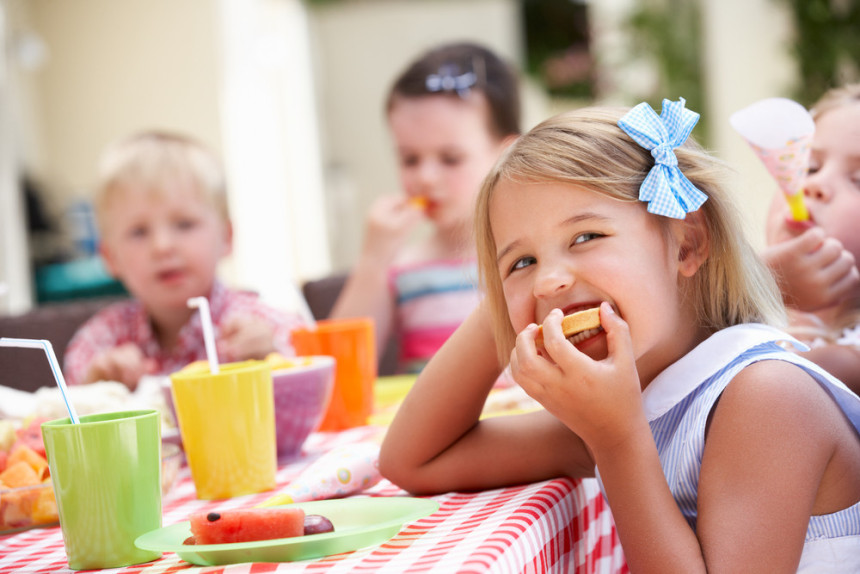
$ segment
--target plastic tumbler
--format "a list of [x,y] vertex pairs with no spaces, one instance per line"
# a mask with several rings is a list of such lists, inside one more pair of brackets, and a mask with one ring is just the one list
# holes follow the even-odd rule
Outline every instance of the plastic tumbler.
[[273,489],[276,484],[275,476],[277,467],[272,378],[269,365],[262,361],[247,361],[220,365],[218,374],[212,374],[207,363],[197,364],[171,375],[172,394],[184,449],[198,498],[208,500],[229,498]]
[[377,361],[373,320],[369,318],[333,319],[318,321],[314,327],[296,329],[292,333],[292,343],[298,355],[327,355],[335,357],[335,379],[331,400],[319,428],[322,431],[337,431],[366,424],[373,408],[373,388],[377,375]]
[[157,559],[162,553],[138,548],[133,543],[138,536],[161,527],[161,459],[160,414],[155,410],[140,410],[81,416],[79,424],[73,424],[69,418],[44,422],[41,427],[51,474],[64,544],[70,568],[75,570],[113,568],[137,564]]

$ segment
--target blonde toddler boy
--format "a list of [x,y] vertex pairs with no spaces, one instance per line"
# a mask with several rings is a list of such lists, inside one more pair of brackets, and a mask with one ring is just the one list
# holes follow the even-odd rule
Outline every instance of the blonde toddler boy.
[[168,374],[206,356],[199,312],[186,306],[188,298],[202,296],[208,297],[221,362],[263,358],[271,351],[291,356],[290,331],[303,323],[301,317],[265,305],[254,293],[229,289],[216,278],[218,262],[232,251],[232,230],[227,209],[223,171],[214,155],[201,144],[183,135],[158,132],[141,132],[110,146],[102,158],[95,208],[102,239],[99,250],[109,272],[121,281],[133,298],[100,311],[79,329],[66,350],[64,372],[69,385],[113,379],[134,388],[141,376],[148,374]]

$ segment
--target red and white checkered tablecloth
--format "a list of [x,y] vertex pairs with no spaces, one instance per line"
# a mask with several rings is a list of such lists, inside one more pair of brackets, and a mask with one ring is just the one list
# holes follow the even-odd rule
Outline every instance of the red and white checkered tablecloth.
[[[527,573],[564,572],[579,574],[628,572],[612,517],[594,479],[578,481],[555,479],[537,483],[472,493],[449,493],[432,497],[440,503],[440,509],[432,515],[405,525],[397,535],[380,545],[313,560],[271,564],[255,563],[213,567],[196,567],[185,562],[173,553],[165,553],[161,559],[141,565],[99,571],[104,573],[143,574],[197,573],[214,574],[253,574],[271,572],[303,572],[317,574],[350,572]],[[30,530],[0,538],[0,573],[48,574],[69,573],[59,527]],[[218,501],[198,501],[188,469],[184,466],[174,488],[163,500],[163,525],[170,525],[186,520],[189,514],[210,509],[252,506],[272,496],[271,492]],[[278,467],[277,482],[284,486],[313,460],[331,448],[370,439],[381,431],[375,427],[361,427],[338,433],[316,433],[307,440],[302,459]],[[387,481],[383,480],[363,494],[373,496],[406,496],[405,492]]]

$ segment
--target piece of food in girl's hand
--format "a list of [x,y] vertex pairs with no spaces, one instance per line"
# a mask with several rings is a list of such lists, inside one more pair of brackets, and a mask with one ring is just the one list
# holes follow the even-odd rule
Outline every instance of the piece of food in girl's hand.
[[[599,316],[599,307],[593,308],[573,313],[562,318],[562,329],[565,336],[574,344],[580,340],[586,338],[591,335],[588,331],[601,328]],[[543,340],[542,327],[539,325],[535,343],[539,346],[543,346]],[[581,334],[581,338],[575,337]]]
[[200,545],[258,541],[293,537],[335,531],[332,523],[325,517],[318,515],[307,515],[301,508],[288,506],[273,508],[234,509],[220,512],[197,513],[189,516],[192,535],[182,542],[187,545]]
[[408,204],[413,207],[417,209],[424,210],[426,209],[429,201],[426,197],[422,196],[413,196],[408,199]]

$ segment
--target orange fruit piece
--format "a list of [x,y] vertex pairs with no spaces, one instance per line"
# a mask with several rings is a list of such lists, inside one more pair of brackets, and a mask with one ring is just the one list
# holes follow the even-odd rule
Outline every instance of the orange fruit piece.
[[12,464],[10,463],[4,471],[0,475],[0,480],[6,487],[13,488],[36,485],[41,483],[38,474],[26,461],[20,460]]
[[423,210],[427,208],[429,202],[427,198],[423,196],[414,196],[408,199],[408,204],[411,206]]
[[50,473],[46,459],[40,455],[27,445],[20,443],[13,449],[8,459],[7,465],[11,465],[21,461],[26,462],[36,473],[40,481],[44,480]]
[[39,490],[39,498],[34,502],[32,510],[32,519],[34,524],[43,524],[58,521],[58,514],[56,502],[53,490],[51,485],[45,485],[45,487]]
[[34,503],[38,500],[40,488],[26,488],[19,491],[13,491],[4,493],[0,504],[0,524],[4,529],[28,526],[32,524],[32,512]]

